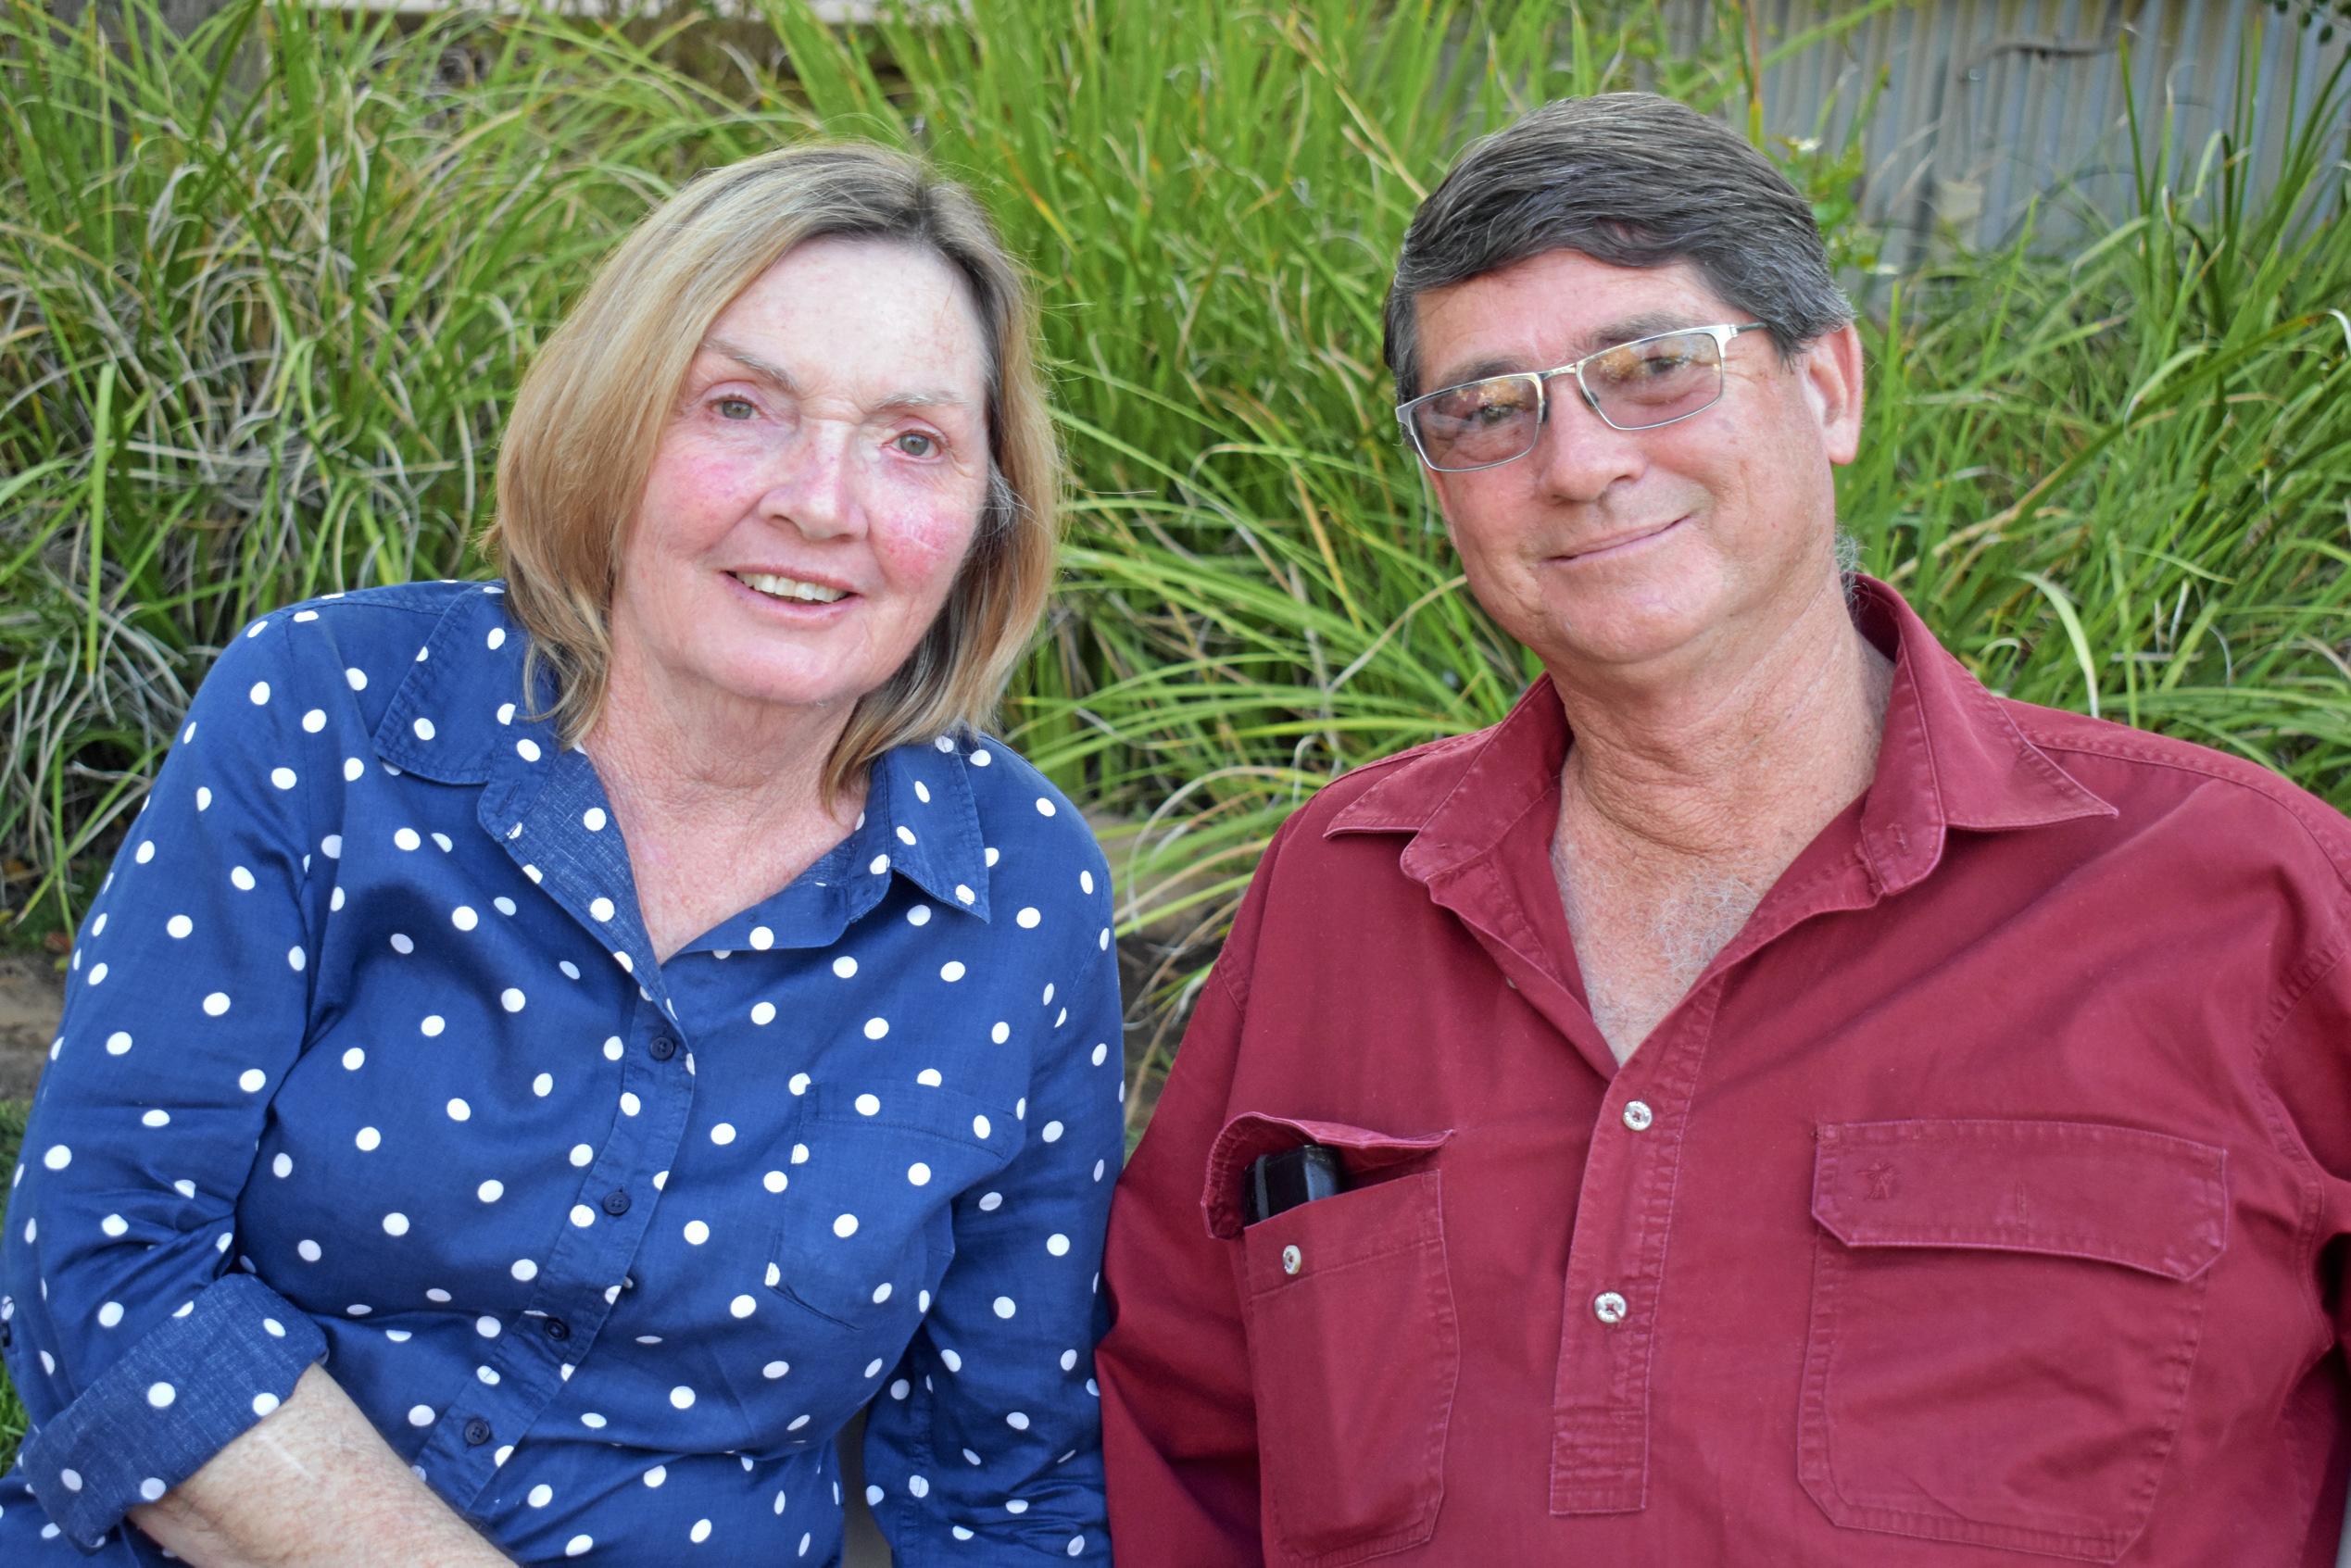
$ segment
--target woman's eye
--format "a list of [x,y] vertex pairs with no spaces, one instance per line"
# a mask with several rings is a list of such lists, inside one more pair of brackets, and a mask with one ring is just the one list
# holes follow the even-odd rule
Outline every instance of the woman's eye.
[[737,396],[724,396],[716,400],[713,406],[721,418],[732,421],[747,420],[756,416],[757,410],[755,405],[748,399]]
[[927,458],[936,454],[939,447],[937,439],[924,432],[910,431],[896,436],[891,444],[906,455],[916,458]]

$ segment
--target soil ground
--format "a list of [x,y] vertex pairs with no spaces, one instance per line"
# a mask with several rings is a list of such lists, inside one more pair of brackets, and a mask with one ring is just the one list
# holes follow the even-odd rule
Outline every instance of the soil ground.
[[64,977],[56,970],[57,960],[40,953],[0,954],[0,1100],[29,1100],[39,1077],[62,1009]]

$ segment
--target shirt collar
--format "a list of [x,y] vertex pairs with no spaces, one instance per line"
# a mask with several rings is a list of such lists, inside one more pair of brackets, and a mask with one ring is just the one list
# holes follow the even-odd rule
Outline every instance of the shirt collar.
[[[1896,664],[1876,773],[1860,821],[1861,853],[1881,892],[1915,884],[1938,861],[1950,827],[1995,833],[2114,813],[2114,809],[2028,740],[2001,703],[1940,644],[1896,591],[1875,579],[1856,577],[1854,601],[1856,624]],[[1401,759],[1333,817],[1325,834],[1401,832],[1414,835],[1402,859],[1406,872],[1424,882],[1490,850],[1539,796],[1554,791],[1570,736],[1564,714],[1547,677],[1531,685],[1502,721],[1488,731],[1436,744]]]
[[[555,699],[551,678],[542,671],[535,701],[525,701],[522,673],[530,636],[509,613],[503,584],[488,583],[463,595],[440,617],[396,690],[373,734],[373,747],[384,762],[441,784],[509,785],[514,792],[497,815],[521,810],[552,771],[562,748],[547,713]],[[874,764],[861,823],[838,850],[863,872],[879,857],[946,908],[989,918],[988,872],[968,759],[970,746],[945,736],[934,743],[896,747]]]

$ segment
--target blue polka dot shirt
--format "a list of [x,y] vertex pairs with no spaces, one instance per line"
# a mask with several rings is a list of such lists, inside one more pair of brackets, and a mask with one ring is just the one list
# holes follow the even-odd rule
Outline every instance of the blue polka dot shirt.
[[124,1513],[177,1484],[273,1409],[319,1361],[442,1499],[516,1561],[834,1562],[842,1549],[836,1432],[866,1406],[868,1499],[901,1565],[1108,1561],[1092,1361],[1100,1236],[1121,1148],[1122,1061],[1108,871],[1076,810],[1000,743],[959,734],[876,761],[858,829],[796,882],[656,963],[597,775],[524,702],[524,634],[496,584],[431,583],[354,594],[269,615],[233,642],[207,678],[73,948],[67,1010],[15,1176],[0,1262],[0,1337],[32,1427],[0,1495],[0,1562],[163,1561]]

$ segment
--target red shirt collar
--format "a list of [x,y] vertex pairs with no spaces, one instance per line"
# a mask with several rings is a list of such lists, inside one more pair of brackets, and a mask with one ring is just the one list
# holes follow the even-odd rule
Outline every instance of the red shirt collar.
[[[1898,593],[1875,578],[1854,578],[1854,616],[1864,634],[1894,659],[1895,669],[1876,771],[1859,822],[1859,851],[1881,894],[1911,886],[1934,868],[1951,827],[1994,833],[2116,812],[2028,740],[2004,706],[1940,644]],[[1570,735],[1565,715],[1547,677],[1536,681],[1500,723],[1485,731],[1423,747],[1382,766],[1384,773],[1334,816],[1325,834],[1401,832],[1414,835],[1401,863],[1422,883],[1491,850],[1539,797],[1554,792]]]

